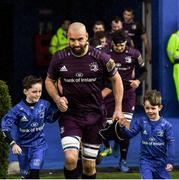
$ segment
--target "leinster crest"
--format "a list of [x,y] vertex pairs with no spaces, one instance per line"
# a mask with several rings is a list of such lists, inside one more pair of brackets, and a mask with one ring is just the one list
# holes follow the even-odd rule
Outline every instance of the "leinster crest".
[[90,70],[95,72],[99,70],[99,68],[97,62],[93,62],[89,64],[90,68]]
[[126,64],[127,63],[131,63],[132,61],[132,60],[131,56],[126,56],[125,59]]

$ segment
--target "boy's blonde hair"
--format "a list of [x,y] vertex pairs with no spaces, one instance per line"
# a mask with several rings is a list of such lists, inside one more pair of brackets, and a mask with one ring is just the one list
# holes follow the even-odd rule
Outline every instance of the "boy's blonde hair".
[[149,101],[152,106],[157,106],[158,104],[158,106],[162,105],[162,100],[161,93],[159,91],[155,90],[149,90],[151,91],[147,91],[144,96],[143,99],[143,103],[145,103],[145,101]]

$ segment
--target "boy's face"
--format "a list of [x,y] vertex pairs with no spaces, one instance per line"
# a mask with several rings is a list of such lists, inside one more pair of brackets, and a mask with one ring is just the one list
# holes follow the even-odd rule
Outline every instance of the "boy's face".
[[107,45],[107,41],[106,37],[104,37],[100,39],[100,42],[103,48],[104,47]]
[[40,83],[35,83],[37,84],[33,84],[32,87],[27,90],[28,89],[24,89],[24,93],[26,96],[26,101],[29,103],[34,103],[38,102],[42,94],[42,84]]
[[146,113],[149,118],[149,119],[154,120],[159,120],[160,118],[160,117],[159,113],[162,108],[162,105],[158,106],[158,105],[155,106],[151,105],[149,101],[147,99],[144,103],[144,109]]

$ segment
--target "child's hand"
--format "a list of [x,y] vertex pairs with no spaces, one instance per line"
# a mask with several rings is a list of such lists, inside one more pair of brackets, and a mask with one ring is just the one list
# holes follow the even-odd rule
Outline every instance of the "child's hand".
[[124,118],[123,118],[118,121],[118,122],[121,128],[122,127],[123,127],[127,125],[127,120]]
[[12,146],[12,150],[13,154],[18,154],[18,155],[22,153],[22,150],[19,145],[15,144]]
[[165,168],[167,172],[168,171],[169,172],[173,170],[173,165],[171,164],[167,164]]

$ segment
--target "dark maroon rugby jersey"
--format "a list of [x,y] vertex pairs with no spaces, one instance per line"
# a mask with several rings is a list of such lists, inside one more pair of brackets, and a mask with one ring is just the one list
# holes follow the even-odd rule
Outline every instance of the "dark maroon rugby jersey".
[[108,72],[106,65],[110,59],[110,55],[106,54],[106,53],[91,47],[89,47],[87,54],[81,57],[75,57],[72,55],[69,46],[62,51],[60,51],[54,55],[48,69],[48,77],[54,80],[60,79],[63,87],[63,94],[68,100],[69,111],[79,112],[80,111],[85,112],[92,111],[95,109],[99,110],[103,102],[101,92],[103,88],[102,80],[106,77],[112,77],[118,70],[114,67]]
[[133,21],[134,22],[128,23],[123,22],[123,29],[132,39],[134,43],[134,47],[139,50],[143,49],[142,48],[142,44],[141,35],[145,33],[146,33],[146,31],[144,27],[141,23]]
[[124,84],[124,88],[127,89],[129,89],[125,87],[125,86],[129,86],[128,81],[133,79],[133,71],[137,65],[137,67],[143,67],[144,65],[144,61],[141,57],[141,53],[138,50],[131,47],[126,46],[126,48],[124,52],[120,53],[116,52],[112,49],[111,48],[108,54],[110,54],[112,59],[114,59],[116,66],[118,69],[119,74],[120,74],[122,79],[124,83],[122,84]]
[[[129,111],[129,107],[133,107],[134,106],[133,102],[134,103],[133,98],[135,95],[134,88],[133,90],[130,84],[129,80],[135,79],[133,77],[133,70],[135,70],[135,67],[139,68],[144,66],[144,62],[139,51],[138,50],[131,47],[126,46],[126,48],[124,52],[120,53],[119,52],[115,52],[112,48],[110,49],[108,49],[108,54],[110,54],[112,59],[114,59],[116,66],[118,69],[119,74],[120,74],[123,81],[124,90],[123,103],[122,110],[126,112],[132,112],[131,110]],[[115,106],[114,97],[112,93],[105,98],[105,103],[107,111],[107,117],[111,117],[114,110],[114,104]],[[128,97],[133,97],[130,99],[128,99]],[[127,98],[127,102],[126,104],[126,100]]]

